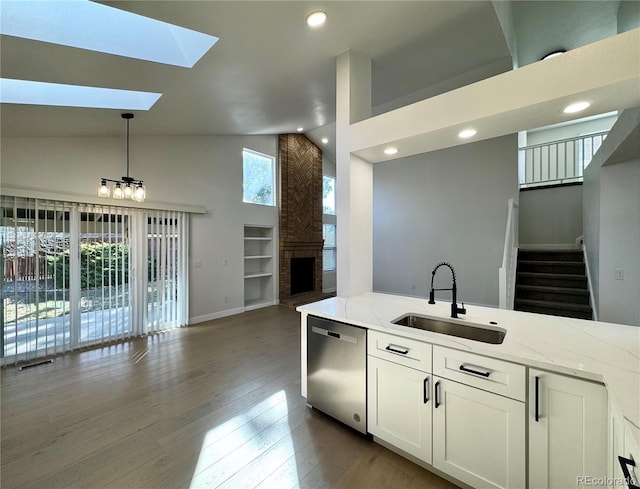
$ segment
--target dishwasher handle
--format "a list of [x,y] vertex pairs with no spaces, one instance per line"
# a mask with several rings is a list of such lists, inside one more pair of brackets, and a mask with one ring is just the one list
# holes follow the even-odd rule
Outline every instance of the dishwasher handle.
[[312,325],[311,332],[319,335],[337,339],[341,341],[344,341],[349,343],[358,344],[358,340],[356,337],[326,329],[315,326]]

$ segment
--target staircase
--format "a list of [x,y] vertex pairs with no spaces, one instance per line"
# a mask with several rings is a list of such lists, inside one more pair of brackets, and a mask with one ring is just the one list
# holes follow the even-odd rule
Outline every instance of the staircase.
[[585,319],[592,319],[592,310],[589,300],[589,293],[582,250],[525,250],[521,249],[518,253],[518,261],[516,275],[516,287],[514,309],[517,310],[551,315]]

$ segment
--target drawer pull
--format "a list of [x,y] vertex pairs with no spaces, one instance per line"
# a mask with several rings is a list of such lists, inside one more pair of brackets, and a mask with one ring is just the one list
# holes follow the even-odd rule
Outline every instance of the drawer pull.
[[463,364],[459,366],[459,370],[460,370],[464,372],[470,373],[481,376],[487,378],[490,376],[490,371],[480,371],[469,368]]
[[404,355],[408,354],[409,350],[410,349],[406,348],[400,346],[389,344],[385,349],[388,351],[395,353]]
[[535,422],[539,422],[540,417],[539,408],[539,381],[540,379],[537,375],[535,378]]
[[440,383],[438,380],[435,384],[434,388],[435,398],[435,408],[438,408],[440,405],[441,404],[440,399],[440,395],[439,391]]
[[423,386],[423,399],[425,405],[429,400],[428,396],[429,388],[429,377],[427,377],[424,379]]
[[628,467],[629,466],[635,467],[637,465],[633,459],[629,459],[618,455],[618,458],[624,477],[629,489],[640,489],[640,486],[638,485],[639,481],[634,480]]

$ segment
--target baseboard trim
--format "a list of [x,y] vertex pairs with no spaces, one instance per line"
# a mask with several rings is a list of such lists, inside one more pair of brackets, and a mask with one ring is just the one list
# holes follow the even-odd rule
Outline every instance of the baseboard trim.
[[193,317],[189,319],[188,325],[192,325],[212,320],[234,315],[239,314],[245,312],[245,307],[238,307],[240,308],[235,308],[204,315]]

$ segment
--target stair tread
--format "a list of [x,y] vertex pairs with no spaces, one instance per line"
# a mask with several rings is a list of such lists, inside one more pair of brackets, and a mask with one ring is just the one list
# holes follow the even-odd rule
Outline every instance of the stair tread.
[[584,279],[586,275],[582,274],[572,274],[562,273],[540,272],[531,272],[529,271],[525,272],[517,271],[517,275],[527,277],[550,278],[567,278]]
[[550,292],[554,292],[567,294],[584,295],[588,295],[589,291],[585,288],[565,287],[554,286],[532,285],[527,285],[519,284],[515,287],[529,291]]
[[518,263],[526,264],[545,265],[559,266],[566,265],[584,265],[584,261],[561,260],[563,261],[555,260],[518,260]]
[[591,306],[589,305],[576,304],[559,302],[547,301],[542,300],[522,299],[516,298],[515,303],[522,306],[528,305],[531,306],[535,306],[553,309],[574,310],[578,311],[591,312],[592,310]]
[[583,256],[583,252],[581,250],[563,249],[527,249],[519,248],[519,253],[524,254],[564,254],[568,255],[570,254],[579,255]]

